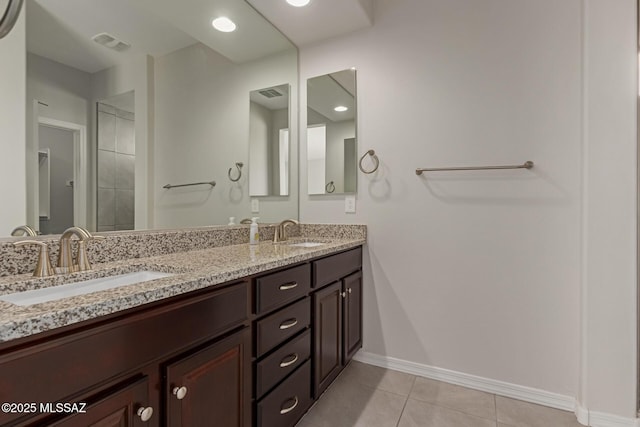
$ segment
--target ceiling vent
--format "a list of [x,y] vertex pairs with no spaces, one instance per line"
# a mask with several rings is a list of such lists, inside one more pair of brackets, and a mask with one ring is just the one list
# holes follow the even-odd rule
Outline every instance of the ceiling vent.
[[107,33],[101,33],[92,37],[92,40],[101,45],[119,52],[124,51],[132,46],[130,44],[118,39],[112,35]]
[[260,90],[259,93],[267,98],[271,98],[284,96],[280,92],[274,89],[263,89],[265,90]]

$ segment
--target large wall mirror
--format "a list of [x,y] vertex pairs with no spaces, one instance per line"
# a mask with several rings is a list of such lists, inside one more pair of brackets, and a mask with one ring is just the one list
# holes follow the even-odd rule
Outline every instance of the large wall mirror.
[[307,151],[308,195],[326,194],[356,193],[357,171],[356,161],[357,146],[356,123],[356,70],[349,69],[313,78],[307,80]]
[[[228,224],[229,217],[244,218],[258,215],[263,223],[298,217],[297,178],[297,125],[290,117],[297,108],[297,49],[244,0],[31,0],[26,3],[27,107],[25,148],[27,159],[27,216],[22,224],[0,224],[0,235],[8,236],[14,227],[26,224],[43,234],[60,232],[70,225],[86,226],[90,231],[188,227]],[[260,115],[270,127],[260,152],[254,148],[253,118]],[[224,15],[236,23],[235,32],[221,32],[212,27],[212,19]],[[251,210],[251,195],[277,196],[262,199],[258,214]],[[259,88],[280,92],[276,102],[261,96]]]

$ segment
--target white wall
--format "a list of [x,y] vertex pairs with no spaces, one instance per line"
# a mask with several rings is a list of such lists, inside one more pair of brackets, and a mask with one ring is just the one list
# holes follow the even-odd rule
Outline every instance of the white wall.
[[[29,217],[29,224],[39,229],[39,221],[37,208],[38,192],[38,160],[37,156],[38,142],[36,133],[38,116],[54,119],[87,127],[87,134],[92,136],[91,126],[91,74],[73,68],[37,55],[29,53],[27,57],[26,80],[26,142],[28,156],[26,165],[27,189],[27,210]],[[47,105],[39,105],[39,101]],[[91,146],[91,140],[86,141]]]
[[[367,223],[370,232],[365,267],[364,351],[576,397],[591,410],[635,417],[635,207],[635,89],[635,6],[633,0],[615,2],[596,0],[586,26],[583,0],[514,2],[508,0],[377,0],[374,28],[300,49],[301,87],[307,78],[355,66],[358,70],[358,157],[372,147],[383,162],[377,175],[358,175],[358,214],[343,214],[344,199],[301,196],[301,219],[306,222],[338,222]],[[523,163],[527,160],[535,161],[535,169],[527,170],[414,174],[416,167]],[[583,54],[583,33],[589,36],[588,61]],[[307,189],[305,164],[301,165],[301,188]],[[301,132],[301,158],[306,158],[305,132]],[[587,368],[579,366],[584,350],[588,353]],[[302,109],[300,122],[304,130],[307,112]],[[306,105],[306,93],[303,88],[300,105]],[[584,103],[585,85],[591,97]],[[589,293],[586,307],[581,297]]]
[[254,102],[250,102],[250,118],[249,123],[250,127],[249,150],[249,184],[250,194],[260,196],[269,194],[270,182],[270,152],[272,128],[271,127],[271,114],[270,110]]
[[[287,83],[291,83],[291,110],[297,110],[297,55],[294,51],[243,64],[235,64],[203,45],[197,44],[156,59],[155,76],[156,116],[154,165],[155,169],[155,226],[159,228],[226,224],[230,215],[239,219],[252,216],[260,216],[260,222],[272,222],[298,216],[297,183],[292,180],[289,197],[260,198],[260,213],[252,214],[250,209],[247,172],[249,168],[245,167],[240,182],[230,182],[226,172],[238,162],[249,165],[249,91]],[[166,190],[161,187],[166,184],[179,184],[215,180],[218,184],[212,189],[207,186],[189,187]],[[291,143],[291,159],[297,159],[297,140]],[[297,177],[297,162],[291,161],[291,175]],[[291,131],[293,140],[297,134],[297,124]]]
[[0,108],[0,152],[16,154],[0,156],[0,195],[4,208],[0,210],[0,235],[9,235],[13,228],[27,223],[25,189],[26,191],[25,168],[25,144],[26,84],[25,23],[24,12],[20,17],[10,34],[0,40]]
[[[594,412],[613,413],[628,417],[635,417],[637,373],[636,311],[637,267],[636,241],[637,199],[637,106],[638,98],[636,8],[636,0],[613,1],[603,0],[590,0],[586,2],[585,15],[586,40],[585,47],[584,178],[584,285],[581,297],[583,302],[582,359],[583,378],[580,396],[581,404]],[[592,413],[591,420],[599,415]]]

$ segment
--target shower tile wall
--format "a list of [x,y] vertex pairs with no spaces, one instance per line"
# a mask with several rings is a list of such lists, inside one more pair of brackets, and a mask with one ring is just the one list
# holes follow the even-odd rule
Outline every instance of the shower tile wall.
[[134,230],[134,181],[135,147],[134,114],[99,102],[98,107],[98,164],[97,168],[98,178],[97,219],[98,231]]

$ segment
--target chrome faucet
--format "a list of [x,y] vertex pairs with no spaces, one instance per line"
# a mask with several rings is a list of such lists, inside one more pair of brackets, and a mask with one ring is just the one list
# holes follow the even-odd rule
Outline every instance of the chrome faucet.
[[[90,240],[105,239],[101,236],[94,236],[88,231],[81,227],[71,227],[64,231],[60,238],[60,245],[56,273],[69,273],[79,271],[91,270],[91,268],[86,251],[86,242]],[[78,249],[76,262],[74,263],[71,245],[71,239],[74,235],[78,237]]]
[[37,232],[31,227],[27,225],[17,226],[11,233],[11,236],[21,236],[19,235],[28,236],[33,236],[31,237],[37,236]]
[[286,219],[277,225],[276,228],[274,235],[273,243],[277,243],[279,242],[286,241],[287,240],[286,231],[286,226],[290,224],[297,225],[299,224],[299,222],[295,220],[291,219]]

